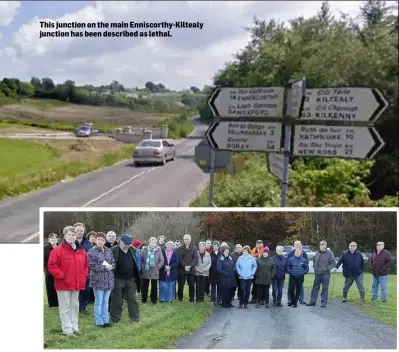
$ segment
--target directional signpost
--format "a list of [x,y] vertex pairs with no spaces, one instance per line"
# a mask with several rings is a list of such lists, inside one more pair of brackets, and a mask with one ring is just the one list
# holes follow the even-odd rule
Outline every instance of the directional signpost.
[[[306,78],[289,81],[287,87],[227,88],[216,88],[208,100],[208,106],[217,120],[213,122],[206,133],[206,137],[212,150],[217,153],[238,151],[269,152],[267,159],[270,172],[281,180],[281,206],[285,208],[288,185],[288,174],[291,155],[306,157],[328,157],[354,159],[373,159],[385,144],[373,126],[388,106],[387,100],[379,90],[374,88],[346,87],[335,87],[306,89]],[[284,139],[284,155],[280,154],[282,135]],[[212,171],[212,162],[216,160],[209,152]],[[291,145],[292,129],[294,129],[293,147]],[[210,205],[212,195],[210,191]]]
[[388,106],[388,102],[378,89],[370,88],[354,88],[349,87],[345,88],[325,88],[307,89],[306,96],[301,120],[318,120],[339,121],[370,122],[376,122],[381,115]]
[[342,158],[365,159],[373,159],[380,149],[384,146],[384,142],[379,135],[375,128],[364,126],[336,126],[314,125],[296,125],[295,130],[293,148],[293,155],[300,156],[312,156]]
[[277,122],[253,122],[241,121],[237,122],[227,121],[218,121],[213,123],[206,133],[206,136],[212,148],[216,150],[235,151],[248,151],[271,152],[276,152],[280,150],[281,140],[281,123]]
[[219,88],[214,91],[208,100],[208,104],[214,116],[220,118],[235,118],[258,117],[262,118],[269,117],[282,117],[282,112],[284,100],[284,87],[259,87],[257,88]]

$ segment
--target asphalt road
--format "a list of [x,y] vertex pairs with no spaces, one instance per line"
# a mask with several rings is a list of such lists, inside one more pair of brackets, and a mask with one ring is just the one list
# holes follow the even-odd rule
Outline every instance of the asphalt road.
[[[397,349],[397,334],[396,330],[356,312],[351,305],[331,300],[326,308],[320,308],[319,304],[315,307],[308,307],[300,305],[296,308],[287,307],[284,300],[284,307],[280,308],[274,307],[267,309],[262,306],[258,308],[251,304],[247,310],[233,308],[229,309],[217,308],[201,328],[192,335],[178,343],[176,349],[375,349]],[[234,305],[239,304],[235,300]]]
[[80,207],[84,206],[97,207],[154,207],[187,206],[199,193],[209,180],[209,175],[204,174],[194,163],[194,149],[203,137],[207,127],[194,120],[196,128],[192,136],[184,139],[175,144],[176,154],[176,159],[164,166],[143,166],[136,168],[131,161],[123,162],[114,166],[83,175],[72,180],[59,183],[49,188],[32,192],[27,195],[6,200],[0,202],[0,243],[39,243],[39,207]]

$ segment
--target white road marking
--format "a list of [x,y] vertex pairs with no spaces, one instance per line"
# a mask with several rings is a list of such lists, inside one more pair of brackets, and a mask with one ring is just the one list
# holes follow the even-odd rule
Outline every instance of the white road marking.
[[31,241],[37,237],[39,237],[40,233],[41,232],[37,232],[31,235],[27,238],[20,242],[22,243],[26,243]]
[[152,171],[158,167],[154,167],[150,169],[132,177],[120,184],[114,187],[108,191],[93,199],[81,206],[82,207],[86,207],[94,203],[104,197],[108,195],[118,189],[129,183],[138,178]]

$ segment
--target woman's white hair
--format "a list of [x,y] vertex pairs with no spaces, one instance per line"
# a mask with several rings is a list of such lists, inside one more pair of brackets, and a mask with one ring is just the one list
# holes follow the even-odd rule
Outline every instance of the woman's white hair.
[[157,242],[157,239],[155,237],[151,237],[148,242],[149,243],[153,242]]
[[200,245],[206,246],[206,243],[204,241],[200,241],[202,242],[199,242],[199,246],[202,246]]
[[276,252],[278,250],[282,250],[283,252],[284,248],[283,246],[277,246],[276,248]]

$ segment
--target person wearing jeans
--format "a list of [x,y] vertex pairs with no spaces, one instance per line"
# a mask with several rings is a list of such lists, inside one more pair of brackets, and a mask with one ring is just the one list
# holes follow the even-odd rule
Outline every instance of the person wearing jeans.
[[67,336],[75,336],[79,334],[78,322],[79,316],[79,291],[85,288],[88,275],[88,257],[86,252],[81,246],[77,240],[74,226],[68,226],[63,229],[64,242],[52,250],[49,257],[48,266],[48,271],[54,278],[54,285],[57,292],[59,307],[59,312],[61,323],[62,333]]
[[238,308],[242,308],[243,306],[246,310],[248,307],[251,286],[257,267],[256,261],[254,257],[250,255],[250,247],[245,245],[242,249],[242,255],[238,257],[235,267],[239,280],[240,287],[239,294],[239,304]]
[[309,267],[308,262],[302,255],[302,249],[297,248],[295,251],[294,256],[288,259],[287,266],[287,271],[290,275],[289,280],[289,285],[288,290],[290,298],[290,303],[288,303],[288,306],[293,306],[291,307],[296,308],[299,299],[301,287],[303,286],[304,281],[304,277],[309,271]]
[[110,326],[109,321],[108,307],[111,291],[114,287],[114,275],[113,270],[115,267],[115,261],[111,250],[105,246],[106,240],[106,235],[99,231],[96,235],[96,245],[88,252],[88,263],[90,275],[90,288],[92,288],[94,293],[94,313],[95,323],[97,327],[106,328]]
[[269,256],[270,252],[269,248],[265,247],[262,252],[262,256],[256,260],[257,268],[255,275],[255,282],[257,286],[257,300],[256,308],[260,308],[261,304],[265,304],[265,308],[269,308],[269,292],[273,277],[275,276],[276,270],[276,265],[273,259]]
[[372,254],[370,266],[371,272],[373,276],[372,289],[372,300],[376,302],[378,295],[378,285],[382,286],[381,287],[381,298],[382,302],[386,302],[387,298],[387,284],[388,274],[390,267],[392,263],[392,257],[389,251],[384,249],[384,242],[379,241],[376,246],[376,251]]
[[272,281],[272,289],[273,305],[275,306],[282,307],[281,301],[282,299],[282,293],[284,285],[286,270],[287,258],[283,256],[283,252],[284,248],[283,246],[276,246],[276,255],[272,257],[276,265],[276,273]]
[[206,250],[206,246],[205,242],[199,242],[199,249],[198,254],[199,258],[196,267],[196,302],[204,302],[205,286],[208,281],[209,273],[211,266],[211,258],[210,254]]
[[173,241],[168,241],[166,244],[166,249],[162,251],[164,259],[164,265],[160,268],[159,273],[159,277],[160,293],[159,297],[161,302],[174,302],[176,295],[176,285],[178,265],[178,258],[177,253],[175,249],[175,245]]
[[343,276],[345,277],[345,281],[343,291],[343,297],[342,302],[347,302],[347,294],[354,281],[356,282],[360,296],[361,302],[364,302],[365,294],[365,290],[363,284],[364,260],[360,252],[357,251],[357,243],[352,241],[349,245],[349,250],[342,253],[342,254],[336,265],[335,270],[339,268],[342,263],[343,269]]

